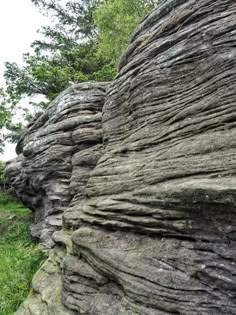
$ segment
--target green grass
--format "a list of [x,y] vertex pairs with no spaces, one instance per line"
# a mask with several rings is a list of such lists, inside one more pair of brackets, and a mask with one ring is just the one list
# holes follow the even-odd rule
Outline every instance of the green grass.
[[15,215],[21,217],[25,215],[23,214],[29,214],[29,209],[25,208],[21,203],[11,196],[10,196],[6,193],[0,192],[0,213],[2,213],[6,211],[8,211]]
[[41,252],[36,244],[31,241],[30,234],[31,214],[29,210],[15,200],[0,192],[0,315],[12,315],[27,296],[29,294],[31,281],[34,274],[45,259],[45,254]]

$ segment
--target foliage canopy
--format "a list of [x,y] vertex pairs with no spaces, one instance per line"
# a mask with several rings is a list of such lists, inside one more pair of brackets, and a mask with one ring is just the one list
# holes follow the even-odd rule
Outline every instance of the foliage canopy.
[[158,0],[106,0],[97,8],[94,15],[96,24],[98,28],[99,32],[99,43],[98,50],[99,54],[106,56],[107,60],[111,61],[116,65],[121,55],[129,44],[130,38],[133,32],[137,26],[141,21],[154,7],[158,2]]

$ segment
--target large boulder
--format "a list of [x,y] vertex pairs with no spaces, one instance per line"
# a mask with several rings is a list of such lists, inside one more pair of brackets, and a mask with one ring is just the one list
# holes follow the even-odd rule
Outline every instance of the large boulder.
[[80,199],[84,196],[84,189],[90,173],[101,155],[102,147],[101,117],[107,83],[84,83],[72,86],[59,95],[50,105],[42,115],[33,122],[17,145],[17,153],[20,155],[15,159],[7,163],[6,173],[17,195],[34,213],[34,223],[32,226],[32,235],[36,238],[50,246],[52,233],[62,227],[62,217],[63,213],[70,203],[73,198]]
[[[82,197],[73,200],[63,216],[64,228],[69,228],[70,232],[57,232],[53,237],[56,247],[52,253],[57,253],[61,245],[65,252],[57,262],[56,281],[50,281],[52,254],[44,267],[45,277],[39,270],[40,280],[33,283],[33,296],[18,310],[17,315],[38,315],[40,306],[45,315],[60,313],[51,301],[58,301],[58,290],[54,289],[57,282],[61,296],[65,314],[114,315],[165,315],[169,314],[198,315],[236,315],[236,117],[235,113],[236,99],[236,0],[161,0],[159,7],[146,18],[138,28],[127,52],[122,58],[118,77],[109,87],[102,117],[103,142],[105,146],[104,153],[91,173]],[[34,311],[30,303],[36,299],[37,305]]]

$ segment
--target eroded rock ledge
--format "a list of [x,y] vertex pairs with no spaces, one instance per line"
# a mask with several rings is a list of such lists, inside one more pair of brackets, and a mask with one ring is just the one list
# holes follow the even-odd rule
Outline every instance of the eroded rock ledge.
[[34,223],[32,227],[32,235],[41,241],[50,245],[51,241],[51,236],[54,231],[62,228],[62,215],[73,199],[79,200],[84,197],[84,190],[91,171],[102,154],[102,139],[101,122],[102,108],[104,104],[107,83],[84,83],[75,85],[69,88],[57,97],[46,110],[26,131],[24,135],[17,145],[17,153],[20,155],[14,160],[8,162],[6,172],[17,195],[34,213]]
[[[189,314],[194,315],[236,315],[236,118],[235,114],[236,96],[236,0],[169,0],[162,3],[139,27],[126,54],[122,58],[119,75],[109,88],[103,109],[102,126],[105,149],[86,185],[84,197],[73,201],[63,215],[64,230],[53,235],[55,246],[50,258],[36,275],[33,285],[33,294],[18,311],[17,315],[58,314],[120,315],[140,314],[145,315]],[[51,276],[55,276],[55,281],[51,282]]]

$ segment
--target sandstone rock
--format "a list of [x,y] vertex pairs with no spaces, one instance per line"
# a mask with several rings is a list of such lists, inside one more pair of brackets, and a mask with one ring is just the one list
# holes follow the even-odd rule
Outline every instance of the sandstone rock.
[[[103,110],[102,123],[104,152],[84,186],[79,179],[77,184],[84,193],[74,198],[64,216],[64,228],[77,229],[69,240],[61,235],[56,235],[54,241],[58,245],[65,243],[68,249],[61,260],[57,275],[65,309],[74,314],[101,315],[165,315],[169,314],[196,315],[236,315],[236,213],[235,209],[236,175],[236,118],[235,114],[236,92],[236,7],[235,0],[161,0],[160,6],[138,27],[128,50],[121,60],[119,75],[109,88]],[[91,155],[78,153],[78,166]],[[44,290],[39,291],[36,286],[33,296],[42,298]],[[45,310],[45,315],[54,314],[52,310]],[[32,311],[30,315],[37,315],[36,311]],[[86,133],[85,140],[91,139]],[[27,314],[22,311],[17,315]]]
[[36,238],[50,246],[51,244],[51,234],[62,227],[62,217],[63,213],[74,197],[78,200],[84,196],[84,189],[90,173],[101,155],[102,147],[101,120],[101,115],[107,83],[85,83],[72,86],[65,91],[54,100],[46,110],[27,130],[17,146],[18,157],[7,164],[6,173],[10,179],[11,184],[18,196],[34,213],[34,223],[32,227],[32,235]]

